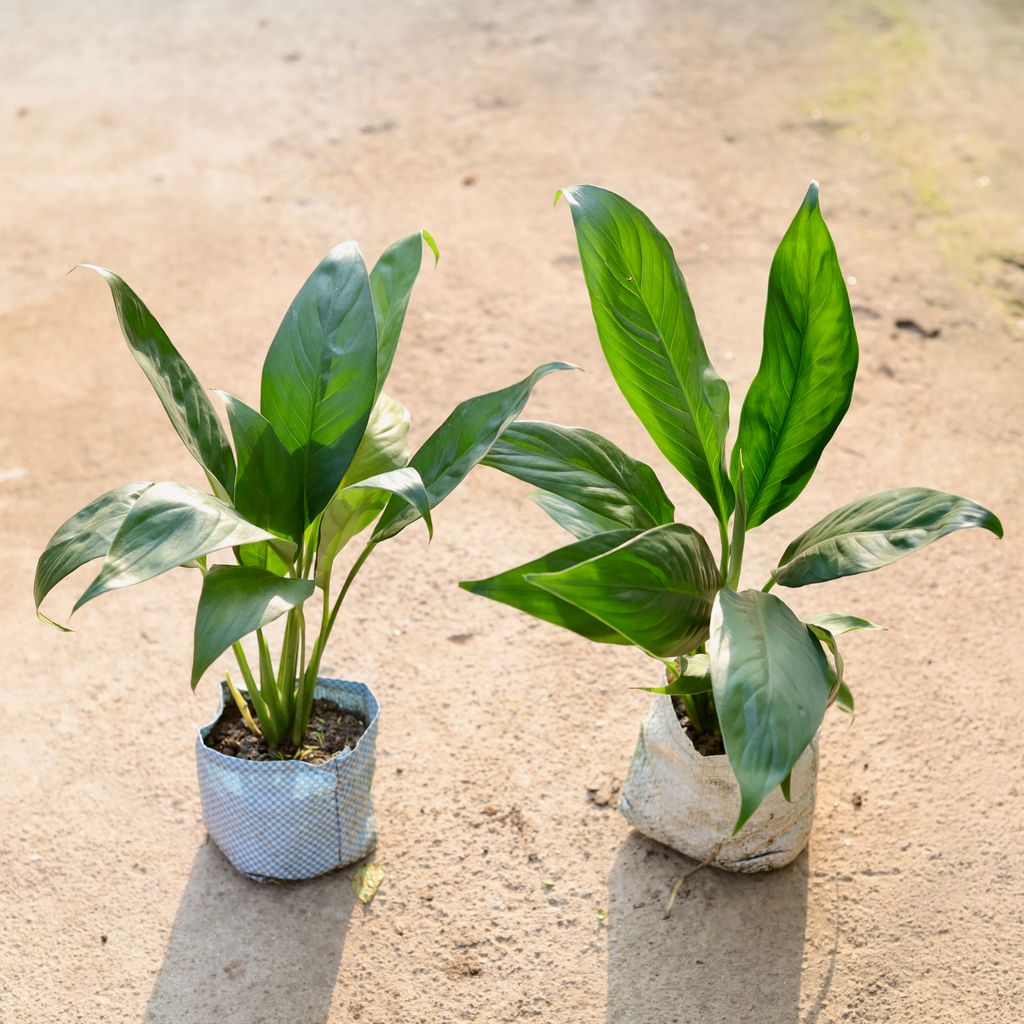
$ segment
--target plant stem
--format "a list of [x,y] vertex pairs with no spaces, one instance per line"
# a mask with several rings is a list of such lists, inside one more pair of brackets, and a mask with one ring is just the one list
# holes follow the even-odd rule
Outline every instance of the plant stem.
[[264,734],[271,747],[277,744],[279,733],[278,724],[268,705],[264,700],[255,681],[243,648],[240,642],[235,642],[232,647],[250,698],[257,713],[257,717],[262,724]]
[[773,578],[770,578],[762,588],[762,592],[767,593],[773,588],[777,581]]
[[234,685],[228,672],[225,672],[225,680],[232,697],[247,727],[257,736],[262,736],[263,734],[251,715],[249,708],[244,699]]
[[720,571],[723,580],[726,579],[728,571],[730,546],[729,543],[727,522],[719,520],[721,550]]

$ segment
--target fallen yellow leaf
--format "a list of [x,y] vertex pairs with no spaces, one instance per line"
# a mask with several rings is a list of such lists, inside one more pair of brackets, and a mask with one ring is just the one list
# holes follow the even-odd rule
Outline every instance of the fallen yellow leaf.
[[368,905],[373,899],[384,877],[384,869],[377,864],[366,864],[357,869],[352,878],[351,884],[354,891],[361,902]]

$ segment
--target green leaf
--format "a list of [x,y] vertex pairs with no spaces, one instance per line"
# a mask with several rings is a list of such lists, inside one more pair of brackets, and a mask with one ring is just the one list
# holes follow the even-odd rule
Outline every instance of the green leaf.
[[826,629],[835,637],[854,630],[881,630],[885,628],[867,620],[856,616],[831,613],[823,613],[804,620],[808,626],[816,626]]
[[243,637],[264,626],[307,599],[315,589],[314,581],[302,579],[285,579],[259,568],[222,565],[213,567],[204,578],[195,624],[191,685],[194,690],[202,675],[222,653]]
[[390,494],[385,490],[363,491],[350,489],[350,485],[374,476],[407,466],[410,458],[407,437],[410,425],[410,414],[405,406],[382,393],[378,399],[358,450],[338,490],[325,510],[319,528],[315,578],[318,585],[324,587],[330,576],[334,560],[340,550],[354,537],[371,524],[385,507]]
[[67,633],[71,630],[40,613],[39,609],[47,594],[63,579],[86,563],[107,554],[112,541],[126,516],[138,499],[153,484],[146,482],[123,484],[108,491],[90,503],[60,526],[50,539],[37,562],[34,584],[34,596],[37,615],[42,621]]
[[527,498],[543,510],[560,526],[579,539],[622,528],[622,525],[586,509],[571,501],[546,491],[540,490],[527,495]]
[[685,282],[669,243],[644,213],[616,194],[589,184],[563,190],[571,207],[582,267],[603,352],[623,395],[665,456],[710,504],[720,522],[726,523],[735,498],[724,466],[724,447],[729,418],[728,389],[709,361]]
[[741,790],[741,806],[734,833],[738,831],[776,786],[784,781],[819,728],[828,702],[827,662],[821,648],[804,625],[780,599],[760,591],[722,589],[715,599],[708,647],[715,704],[729,761]]
[[435,256],[435,266],[439,255],[432,237],[426,232],[417,232],[391,245],[380,257],[370,274],[370,283],[377,333],[376,391],[379,395],[389,374],[403,325],[412,289],[420,270],[423,244],[427,242]]
[[736,482],[739,450],[744,454],[749,529],[753,529],[790,504],[803,489],[850,404],[858,363],[858,346],[848,294],[833,242],[820,212],[817,183],[813,181],[800,208],[777,249],[770,269],[761,363],[744,401],[732,464],[732,479]]
[[301,540],[304,526],[303,482],[297,465],[276,434],[272,425],[261,414],[227,392],[217,391],[225,404],[237,456],[233,504],[240,514],[251,523],[297,542]]
[[376,475],[350,485],[344,490],[381,490],[408,504],[425,523],[430,539],[433,535],[430,500],[419,472],[411,466]]
[[828,706],[832,704],[844,679],[845,665],[836,640],[833,634],[827,629],[820,626],[807,624],[807,627],[812,635],[816,639],[831,653],[834,667],[834,672],[829,675],[830,688]]
[[855,704],[853,695],[849,688],[845,682],[841,682],[838,689],[835,704],[841,710],[852,715],[855,711]]
[[103,276],[110,288],[123,335],[133,355],[152,385],[172,424],[185,446],[207,473],[212,485],[219,484],[227,497],[231,497],[235,474],[235,463],[226,435],[207,394],[192,371],[146,306],[120,277],[107,269],[89,264],[81,264]]
[[682,659],[681,670],[677,673],[671,668],[669,672],[670,681],[663,687],[638,687],[638,689],[657,694],[690,696],[712,691],[712,684],[710,674],[710,660],[708,654],[697,654]]
[[[568,363],[551,362],[540,366],[523,380],[498,391],[468,399],[459,405],[413,456],[410,466],[418,471],[424,483],[431,508],[436,507],[488,453],[497,439],[523,409],[536,383],[551,372],[577,368]],[[420,516],[414,508],[394,497],[388,504],[372,536],[377,542],[394,536]]]
[[672,657],[690,652],[707,638],[712,601],[723,580],[703,536],[684,524],[669,524],[646,531],[611,550],[559,571],[527,574],[527,581],[570,603],[603,622],[655,657]]
[[627,455],[610,441],[593,431],[543,422],[521,421],[512,424],[505,430],[482,463],[549,492],[615,525],[638,529],[647,529],[672,522],[674,509],[652,469]]
[[979,526],[1002,538],[1002,525],[993,513],[969,499],[926,488],[899,488],[857,500],[829,514],[790,543],[772,576],[782,586],[798,587],[874,570],[889,564],[957,530]]
[[74,606],[74,611],[103,593],[143,582],[198,557],[219,549],[273,538],[269,532],[246,521],[230,506],[213,496],[183,485],[171,483],[157,483],[145,490],[124,518],[112,541],[104,564],[97,576]]
[[605,623],[570,603],[527,582],[526,577],[541,573],[556,572],[605,553],[638,536],[640,531],[619,529],[585,539],[556,550],[515,568],[487,579],[460,582],[460,587],[468,591],[514,607],[544,621],[566,628],[588,639],[598,642],[627,645],[632,643]]
[[262,373],[261,410],[297,464],[303,482],[306,523],[311,523],[329,502],[355,455],[375,401],[377,380],[377,350],[376,329],[370,283],[359,247],[352,241],[336,246],[312,273],[291,304],[267,354]]

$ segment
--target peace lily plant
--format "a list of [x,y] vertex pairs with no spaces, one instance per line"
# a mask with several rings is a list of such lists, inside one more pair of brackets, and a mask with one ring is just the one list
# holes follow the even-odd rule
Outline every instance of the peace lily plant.
[[[355,242],[338,245],[316,268],[290,305],[263,363],[259,411],[227,392],[218,392],[228,415],[230,442],[209,397],[149,310],[118,275],[92,266],[109,284],[125,339],[185,445],[203,469],[213,493],[172,482],[129,483],[106,492],[69,519],[54,534],[38,561],[34,587],[37,612],[48,592],[67,575],[92,560],[103,558],[101,569],[74,606],[75,610],[104,593],[146,581],[176,567],[192,568],[203,577],[195,624],[192,687],[223,652],[233,650],[250,702],[227,680],[243,720],[275,750],[293,753],[305,736],[323,654],[343,603],[357,574],[375,548],[421,518],[432,533],[431,512],[465,477],[524,406],[536,381],[567,364],[549,362],[512,386],[462,402],[413,455],[408,448],[409,411],[381,391],[392,364],[425,242],[438,257],[432,238],[424,231],[400,240],[385,251],[369,274]],[[345,545],[374,526],[336,591],[332,571]],[[263,629],[285,615],[284,633],[275,657]],[[319,590],[319,621],[307,621],[306,605]],[[207,556],[229,549],[232,563],[212,565]],[[255,655],[251,661],[241,640],[255,634]],[[40,612],[42,620],[67,630]]]
[[708,503],[718,520],[719,558],[698,531],[674,520],[674,508],[653,471],[592,430],[541,422],[518,422],[509,426],[484,462],[538,488],[533,499],[577,540],[498,576],[461,585],[597,642],[635,646],[666,664],[668,684],[652,691],[677,697],[697,732],[720,734],[741,795],[734,835],[778,786],[788,801],[791,771],[815,736],[830,704],[853,710],[837,638],[848,630],[877,627],[852,615],[829,614],[804,622],[771,589],[796,588],[878,569],[956,530],[978,525],[1001,537],[999,519],[974,501],[922,487],[899,488],[856,500],[831,513],[792,540],[760,588],[740,589],[746,535],[792,503],[803,490],[850,404],[858,362],[858,346],[844,277],[812,183],[770,266],[762,359],[743,404],[731,457],[725,455],[729,415],[729,389],[710,363],[682,273],[667,240],[639,209],[612,192],[586,184],[566,189],[600,343],[619,389],[662,453]]

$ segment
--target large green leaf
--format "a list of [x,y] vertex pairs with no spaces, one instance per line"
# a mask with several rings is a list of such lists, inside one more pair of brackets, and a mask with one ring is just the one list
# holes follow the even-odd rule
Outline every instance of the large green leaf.
[[550,516],[557,524],[579,539],[581,539],[621,528],[622,524],[608,519],[558,495],[541,490],[530,493],[527,497]]
[[817,182],[812,183],[800,208],[777,249],[770,269],[761,363],[745,399],[732,460],[732,480],[737,481],[739,452],[743,452],[749,526],[751,530],[791,503],[803,489],[850,404],[858,363],[858,346],[848,294],[833,242],[819,209]]
[[602,348],[621,391],[664,455],[710,504],[721,523],[726,521],[735,500],[724,464],[724,447],[729,418],[728,389],[709,361],[686,285],[669,243],[645,214],[615,193],[590,185],[578,185],[563,191],[571,206],[583,271]]
[[772,575],[777,582],[787,587],[798,587],[874,570],[889,564],[957,530],[979,526],[1002,538],[1002,524],[992,512],[969,499],[926,488],[899,488],[855,501],[829,514],[790,544]]
[[103,593],[143,582],[173,568],[216,550],[273,538],[271,533],[246,521],[230,506],[216,497],[186,486],[173,483],[157,483],[145,490],[124,518],[112,542],[100,572],[74,606],[75,610]]
[[784,781],[820,726],[829,696],[826,658],[806,627],[780,599],[760,591],[722,589],[715,599],[708,647],[715,705],[729,761],[741,790],[741,805],[735,831],[739,830],[770,792]]
[[423,244],[428,244],[435,255],[435,265],[438,257],[436,245],[429,233],[424,231],[406,237],[388,247],[380,257],[369,276],[377,330],[377,377],[376,390],[379,395],[389,374],[403,325],[412,289],[420,270]]
[[89,264],[81,264],[101,275],[108,283],[125,340],[156,393],[176,431],[188,450],[205,470],[213,486],[220,485],[226,497],[231,495],[235,476],[235,463],[226,435],[207,394],[192,371],[146,306],[120,277],[107,269]]
[[304,524],[303,483],[297,464],[278,437],[269,421],[245,403],[225,391],[217,391],[225,404],[237,456],[237,464],[233,504],[240,514],[251,523],[298,542],[302,537]]
[[376,396],[377,372],[376,326],[369,279],[359,248],[353,241],[336,246],[317,267],[295,297],[267,353],[262,375],[261,410],[297,463],[304,487],[306,523],[311,523],[329,502],[348,468],[363,436]]
[[316,581],[322,588],[329,579],[335,556],[351,539],[371,524],[384,508],[391,494],[385,490],[354,490],[351,485],[376,475],[407,467],[410,457],[407,437],[410,425],[410,414],[405,406],[382,393],[378,398],[358,450],[338,490],[325,510],[320,524],[316,563]]
[[689,653],[707,638],[711,604],[722,581],[717,565],[703,537],[689,526],[675,523],[648,530],[609,551],[558,571],[527,574],[527,581],[572,604],[611,627],[639,647],[657,657],[667,658]]
[[191,684],[194,689],[202,675],[219,656],[241,638],[266,625],[305,600],[313,593],[315,586],[312,580],[282,578],[261,568],[222,565],[213,567],[205,576],[196,616]]
[[[418,471],[424,483],[431,508],[436,507],[488,453],[500,435],[523,409],[536,383],[553,371],[575,369],[570,363],[550,362],[540,366],[524,379],[501,390],[472,398],[460,403],[413,456],[410,466]],[[380,541],[394,536],[420,516],[413,507],[394,497],[388,504],[372,536],[375,541]]]
[[628,645],[632,642],[594,616],[557,596],[528,582],[527,576],[560,571],[607,552],[638,536],[641,531],[620,528],[603,534],[592,536],[549,553],[515,568],[486,579],[460,582],[460,587],[468,591],[514,607],[544,621],[566,628],[588,639],[599,642]]
[[591,430],[535,421],[517,421],[505,430],[482,463],[552,493],[618,525],[641,530],[672,522],[674,509],[652,469],[627,455],[609,440]]
[[39,612],[40,605],[56,584],[86,563],[107,554],[112,541],[126,516],[143,492],[153,485],[149,481],[121,485],[105,493],[90,503],[60,526],[48,542],[37,563],[34,582],[34,596],[37,615],[43,621],[65,632],[70,630]]

